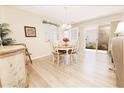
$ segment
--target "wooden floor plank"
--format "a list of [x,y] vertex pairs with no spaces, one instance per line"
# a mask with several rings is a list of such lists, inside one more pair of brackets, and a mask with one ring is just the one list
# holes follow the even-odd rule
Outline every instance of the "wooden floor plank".
[[52,60],[50,57],[38,59],[33,61],[33,64],[28,67],[29,72],[30,74],[29,79],[29,83],[30,87],[67,87],[116,87],[115,84],[115,74],[114,72],[109,70],[110,63],[111,63],[109,58],[107,54],[106,53],[102,53],[96,52],[98,53],[91,51],[85,51],[84,53],[80,53],[78,59],[78,63],[74,62],[71,64],[63,64],[63,63],[59,66],[58,66],[52,62]]

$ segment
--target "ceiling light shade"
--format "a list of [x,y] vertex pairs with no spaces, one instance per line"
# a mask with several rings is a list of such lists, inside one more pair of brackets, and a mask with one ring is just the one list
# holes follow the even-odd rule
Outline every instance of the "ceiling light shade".
[[65,30],[67,30],[71,28],[72,26],[69,24],[62,24],[61,28]]
[[120,35],[124,34],[124,22],[120,22],[117,27],[115,33],[122,34]]

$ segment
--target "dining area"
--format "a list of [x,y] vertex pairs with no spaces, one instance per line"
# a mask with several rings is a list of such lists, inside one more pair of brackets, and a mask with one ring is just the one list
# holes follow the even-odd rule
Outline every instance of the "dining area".
[[78,62],[78,58],[79,46],[79,41],[78,40],[74,41],[71,40],[70,42],[69,38],[63,38],[62,41],[58,41],[54,42],[56,41],[52,42],[51,40],[50,44],[52,48],[52,57],[53,63],[57,65],[65,64],[67,64],[65,65],[74,63]]

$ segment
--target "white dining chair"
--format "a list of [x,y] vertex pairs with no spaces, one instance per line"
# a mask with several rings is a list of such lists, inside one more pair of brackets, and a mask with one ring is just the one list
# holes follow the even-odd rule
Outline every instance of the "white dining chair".
[[73,44],[73,48],[71,52],[70,53],[71,56],[70,57],[71,62],[74,62],[74,58],[76,63],[78,58],[77,59],[78,56],[79,48],[79,44],[78,40],[75,44],[74,46]]
[[62,61],[63,60],[63,56],[65,56],[65,52],[61,51],[59,51],[58,46],[58,44],[56,44],[52,42],[51,41],[51,45],[53,49],[52,53],[53,57],[53,62],[58,64],[59,66],[60,62],[60,59]]

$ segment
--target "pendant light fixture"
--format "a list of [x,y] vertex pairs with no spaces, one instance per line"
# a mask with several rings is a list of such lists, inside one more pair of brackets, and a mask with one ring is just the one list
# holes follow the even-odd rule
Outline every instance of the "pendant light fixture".
[[61,28],[64,30],[68,30],[71,29],[72,25],[67,23],[68,16],[67,13],[67,7],[64,7],[65,12],[65,16],[64,21],[66,23],[62,24]]

